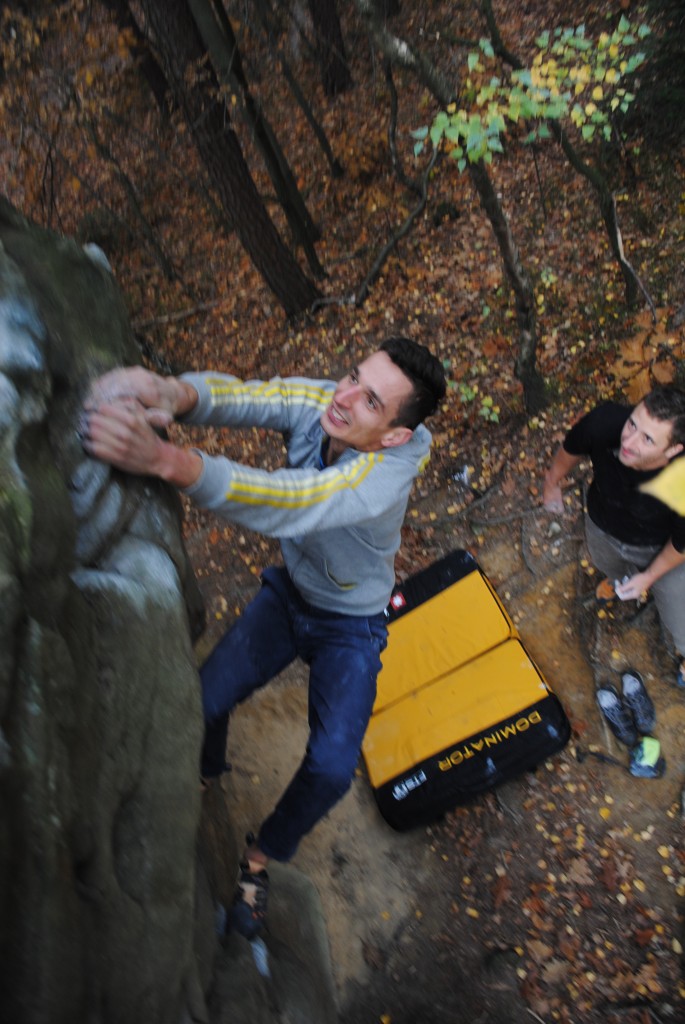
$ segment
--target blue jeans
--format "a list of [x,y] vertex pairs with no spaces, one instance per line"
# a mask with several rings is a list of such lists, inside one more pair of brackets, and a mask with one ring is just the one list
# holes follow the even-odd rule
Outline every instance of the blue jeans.
[[381,667],[380,655],[388,640],[385,612],[370,616],[351,616],[320,610],[303,600],[285,569],[271,567],[262,574],[262,588],[208,658],[201,670],[205,732],[201,769],[203,777],[213,777],[224,771],[229,711],[277,675],[298,656],[310,667],[308,715],[310,733],[304,759],[277,806],[261,827],[257,841],[261,850],[271,858],[285,862],[293,856],[301,839],[348,790],[355,772],[362,741],[375,700],[377,675]]

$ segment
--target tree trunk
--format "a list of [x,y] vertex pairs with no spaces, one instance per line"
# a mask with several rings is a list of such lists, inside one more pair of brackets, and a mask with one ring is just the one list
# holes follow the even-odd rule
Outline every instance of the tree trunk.
[[287,218],[295,243],[301,245],[307,257],[311,271],[319,278],[325,276],[314,247],[314,242],[320,239],[321,233],[308,213],[287,160],[259,102],[254,99],[250,90],[231,23],[220,3],[214,4],[209,0],[188,0],[195,21],[221,82],[228,85],[243,98],[242,111],[261,153],[281,206]]
[[[531,414],[539,412],[547,403],[544,379],[537,368],[537,344],[535,303],[531,284],[514,241],[509,223],[491,181],[484,161],[469,165],[469,171],[484,210],[490,221],[500,252],[507,277],[515,295],[519,330],[519,351],[515,361],[515,372],[523,387],[525,408]],[[374,41],[389,60],[412,71],[431,93],[444,109],[455,99],[455,91],[449,81],[428,57],[391,33],[381,21],[374,0],[355,0],[358,11],[367,24]]]
[[326,95],[331,98],[345,91],[350,87],[352,80],[347,61],[340,22],[335,0],[309,0],[309,8],[315,34],[316,48],[321,69],[323,89]]
[[536,352],[536,320],[534,291],[529,277],[523,265],[507,219],[483,162],[469,165],[471,177],[481,202],[495,234],[507,277],[514,291],[519,332],[519,350],[515,360],[515,375],[523,386],[525,407],[528,413],[535,414],[545,407],[547,399],[544,380],[537,367]]
[[257,0],[256,5],[260,24],[268,39],[270,51],[278,61],[282,73],[289,86],[295,100],[300,107],[315,136],[328,163],[333,177],[343,177],[344,169],[334,155],[323,128],[317,120],[314,113],[293,73],[285,56],[283,49],[275,43],[276,34],[272,29],[270,22],[269,10],[266,0]]
[[390,18],[400,14],[400,0],[377,0],[377,4],[381,17],[386,21]]
[[[608,183],[598,168],[587,163],[578,152],[558,121],[551,120],[546,123],[571,165],[577,173],[586,178],[596,193],[600,212],[606,228],[612,251],[619,265],[624,280],[626,304],[630,307],[635,306],[639,288],[647,300],[656,322],[654,302],[633,267],[626,258],[614,198]],[[516,70],[523,70],[523,64],[516,54],[507,48],[499,31],[492,6],[491,0],[482,0],[482,8],[490,33],[494,51],[503,60]]]
[[217,84],[213,76],[209,80],[201,62],[206,54],[186,0],[143,0],[142,7],[162,58],[166,77],[185,119],[213,185],[232,226],[248,254],[289,317],[305,311],[319,294],[318,289],[306,276],[283,242],[264,206],[250,174],[237,138],[228,121],[227,111],[217,104],[213,91]]
[[167,117],[169,112],[168,105],[168,86],[162,70],[152,54],[146,40],[130,10],[126,0],[104,0],[105,5],[113,12],[118,28],[132,32],[134,42],[131,51],[137,61],[141,73],[147,82],[163,117]]
[[558,122],[550,121],[549,127],[573,168],[588,180],[596,193],[600,212],[606,228],[612,251],[619,265],[624,281],[626,305],[631,308],[636,303],[640,282],[632,266],[626,258],[613,195],[606,180],[599,170],[583,160]]

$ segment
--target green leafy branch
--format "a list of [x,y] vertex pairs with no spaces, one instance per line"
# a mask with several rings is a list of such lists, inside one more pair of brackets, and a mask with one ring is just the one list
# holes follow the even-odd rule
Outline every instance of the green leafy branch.
[[478,384],[469,384],[465,382],[459,382],[457,386],[462,404],[469,404],[473,402],[479,397],[480,403],[477,414],[489,422],[499,423],[499,417],[500,407],[494,404],[493,398],[488,395],[479,395]]
[[541,34],[536,40],[538,51],[530,68],[512,71],[509,83],[496,75],[487,76],[487,68],[496,59],[492,45],[488,39],[480,39],[479,50],[470,52],[467,57],[468,76],[461,93],[463,106],[452,105],[438,113],[430,127],[424,126],[411,133],[415,141],[414,152],[418,156],[429,137],[434,149],[443,144],[462,172],[470,161],[492,163],[493,153],[503,152],[502,136],[506,134],[508,123],[529,122],[532,126],[524,141],[528,144],[551,136],[547,121],[569,121],[580,131],[583,139],[589,143],[598,131],[608,140],[612,132],[611,118],[616,109],[625,113],[635,97],[626,87],[626,80],[644,63],[645,55],[642,51],[628,52],[651,32],[645,24],[634,29],[623,15],[612,33],[603,33],[595,40],[587,38],[584,25],[573,28],[560,28]]

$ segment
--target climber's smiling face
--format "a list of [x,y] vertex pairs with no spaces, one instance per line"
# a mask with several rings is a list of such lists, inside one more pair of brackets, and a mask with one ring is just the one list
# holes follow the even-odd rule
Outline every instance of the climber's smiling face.
[[412,395],[413,387],[412,382],[384,351],[377,351],[347,373],[338,384],[331,402],[321,419],[322,428],[331,439],[331,447],[336,455],[349,446],[364,453],[407,443],[413,431],[399,422],[403,403]]

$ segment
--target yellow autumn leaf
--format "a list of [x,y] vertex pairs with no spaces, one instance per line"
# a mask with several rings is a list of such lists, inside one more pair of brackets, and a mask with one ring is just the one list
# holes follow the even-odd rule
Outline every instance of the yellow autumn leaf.
[[596,101],[601,101],[603,98],[603,92],[602,87],[598,85],[593,89],[592,94],[592,99]]
[[599,811],[600,817],[606,820],[610,817],[611,812],[608,807],[602,807]]
[[669,463],[656,477],[640,486],[640,490],[658,499],[672,509],[679,515],[685,515],[685,458],[679,458]]

